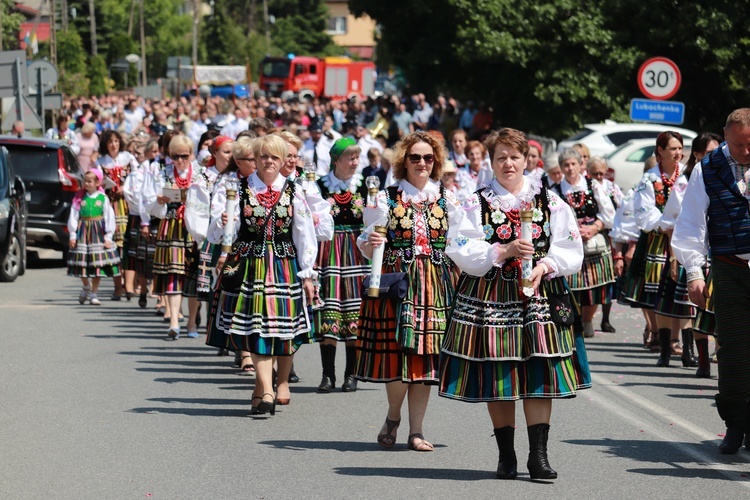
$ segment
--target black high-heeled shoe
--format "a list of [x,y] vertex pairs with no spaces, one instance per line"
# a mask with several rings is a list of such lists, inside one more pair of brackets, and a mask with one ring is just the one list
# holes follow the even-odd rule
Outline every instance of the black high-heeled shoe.
[[[269,412],[271,416],[275,415],[275,409],[276,407],[275,398],[270,401],[264,401],[261,396],[261,402],[251,410],[250,415],[263,415]],[[275,396],[270,393],[266,393],[262,396],[268,395]]]

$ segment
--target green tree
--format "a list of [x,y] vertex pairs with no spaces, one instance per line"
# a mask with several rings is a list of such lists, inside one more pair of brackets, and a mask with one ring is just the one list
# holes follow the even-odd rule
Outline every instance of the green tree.
[[[128,37],[126,32],[118,33],[111,37],[108,47],[106,61],[108,66],[130,54],[139,52],[138,44],[130,37]],[[136,65],[131,65],[128,74],[128,85],[136,85],[140,79]],[[116,85],[120,86],[124,86],[125,80],[125,73],[116,72],[112,74],[112,78]]]
[[88,73],[88,77],[90,82],[89,91],[92,95],[102,95],[107,93],[112,89],[109,81],[107,67],[105,60],[102,56],[93,56],[91,59]]
[[368,14],[381,26],[380,51],[387,54],[394,64],[402,68],[414,89],[430,93],[448,91],[465,100],[485,101],[494,107],[499,124],[515,126],[531,132],[561,137],[589,122],[598,122],[608,118],[627,120],[630,98],[640,97],[636,81],[637,69],[648,57],[660,55],[673,59],[682,70],[683,84],[675,99],[687,103],[686,126],[697,129],[715,129],[731,109],[748,101],[750,84],[749,62],[746,55],[750,40],[750,20],[737,14],[737,5],[724,0],[707,5],[644,2],[637,0],[596,0],[584,3],[573,0],[550,0],[543,3],[525,0],[350,0],[350,7],[356,15]]
[[202,28],[200,32],[201,42],[204,54],[201,54],[200,60],[203,64],[214,65],[240,65],[245,64],[248,40],[243,29],[228,12],[224,6],[216,5],[213,15],[208,16],[203,19]]
[[16,3],[12,0],[0,0],[0,10],[2,10],[2,30],[3,50],[18,50],[20,47],[20,42],[18,36],[20,25],[23,21],[23,15],[15,11],[14,7]]
[[81,36],[74,29],[70,29],[66,32],[61,31],[57,32],[57,56],[60,86],[63,93],[67,95],[77,96],[88,94],[89,84],[86,74],[87,60],[86,52],[83,48]]
[[272,44],[283,53],[294,53],[300,55],[315,55],[322,56],[335,54],[340,52],[326,32],[329,14],[328,10],[322,0],[271,0],[269,4],[269,11],[275,18],[275,22],[272,28]]

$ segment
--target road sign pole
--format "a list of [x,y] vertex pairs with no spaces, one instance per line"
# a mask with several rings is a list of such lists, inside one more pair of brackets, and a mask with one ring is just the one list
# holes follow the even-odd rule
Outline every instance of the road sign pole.
[[22,103],[23,97],[22,81],[21,70],[21,61],[18,57],[15,60],[15,88],[16,102],[15,100],[17,120],[24,122],[23,101]]
[[38,67],[37,70],[37,112],[40,118],[42,127],[42,133],[44,134],[46,131],[45,121],[44,104],[44,91],[42,85],[42,67]]

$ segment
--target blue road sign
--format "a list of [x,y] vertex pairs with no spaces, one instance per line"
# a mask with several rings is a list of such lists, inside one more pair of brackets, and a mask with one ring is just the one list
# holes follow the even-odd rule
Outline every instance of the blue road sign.
[[684,122],[685,106],[683,102],[654,100],[646,99],[631,99],[630,118],[634,121],[641,121],[665,124],[680,125]]

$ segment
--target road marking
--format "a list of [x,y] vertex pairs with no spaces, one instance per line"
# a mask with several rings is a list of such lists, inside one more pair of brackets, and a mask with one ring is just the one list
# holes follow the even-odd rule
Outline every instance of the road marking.
[[[741,451],[737,454],[728,456],[735,463],[717,462],[715,456],[698,451],[694,448],[668,438],[665,434],[665,430],[655,427],[617,403],[608,399],[602,392],[592,388],[593,393],[597,396],[593,402],[599,404],[612,413],[621,418],[633,422],[640,428],[645,430],[658,439],[677,449],[683,453],[694,458],[698,462],[745,487],[750,489],[750,481],[743,480],[748,473],[747,466],[750,462]],[[596,373],[591,373],[594,388],[609,391],[643,409],[651,415],[673,425],[668,427],[680,428],[696,437],[701,441],[718,441],[717,436],[671,412],[665,408],[652,402],[630,390],[612,383],[609,378]],[[735,462],[746,462],[739,464]]]

